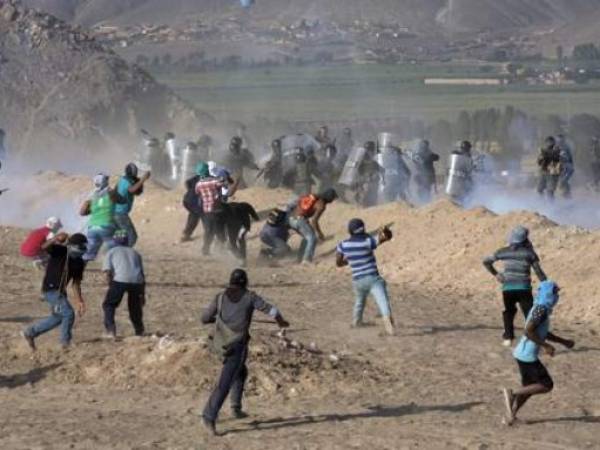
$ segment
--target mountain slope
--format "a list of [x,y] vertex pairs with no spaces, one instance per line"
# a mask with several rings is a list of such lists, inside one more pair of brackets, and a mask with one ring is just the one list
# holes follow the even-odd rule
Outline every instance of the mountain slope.
[[49,15],[26,9],[14,0],[4,2],[0,7],[0,53],[1,57],[0,84],[0,119],[8,134],[11,147],[17,151],[35,151],[69,147],[78,149],[85,148],[91,151],[111,145],[118,148],[125,147],[140,127],[161,130],[182,126],[198,125],[201,115],[142,70],[130,66],[113,52],[104,48],[87,35]]
[[248,14],[252,19],[263,20],[306,18],[320,18],[342,22],[361,20],[396,22],[417,30],[428,30],[441,24],[448,29],[467,30],[491,29],[496,30],[517,27],[562,24],[576,21],[597,9],[600,4],[600,0],[368,0],[256,0],[255,5],[246,12],[241,8],[238,0],[172,0],[168,2],[161,0],[79,0],[25,0],[28,4],[47,10],[60,16],[88,26],[104,21],[120,24],[127,24],[147,22],[158,23],[182,22],[197,16],[202,17],[227,14]]

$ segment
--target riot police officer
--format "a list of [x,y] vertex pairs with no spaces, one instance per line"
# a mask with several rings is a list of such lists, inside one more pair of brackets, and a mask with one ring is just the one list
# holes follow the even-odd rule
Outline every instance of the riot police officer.
[[551,135],[545,139],[544,147],[541,148],[537,159],[537,163],[540,171],[537,189],[538,194],[542,195],[546,194],[549,199],[553,199],[555,191],[558,185],[559,179],[561,172],[561,159],[560,150],[556,144],[556,140]]

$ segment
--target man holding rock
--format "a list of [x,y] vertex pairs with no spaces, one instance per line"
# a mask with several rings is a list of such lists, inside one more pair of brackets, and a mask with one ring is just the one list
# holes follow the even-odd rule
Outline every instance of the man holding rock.
[[239,419],[247,417],[242,408],[242,401],[244,386],[248,373],[246,362],[248,353],[249,331],[254,310],[270,315],[281,328],[287,328],[289,324],[275,307],[268,303],[257,294],[247,289],[248,283],[247,273],[241,269],[236,269],[231,274],[228,288],[224,292],[217,295],[203,313],[201,319],[203,324],[215,323],[215,330],[212,347],[214,351],[223,361],[223,367],[218,381],[204,409],[202,416],[202,423],[211,435],[216,435],[215,423],[221,408],[226,398],[230,393],[232,413],[235,418]]

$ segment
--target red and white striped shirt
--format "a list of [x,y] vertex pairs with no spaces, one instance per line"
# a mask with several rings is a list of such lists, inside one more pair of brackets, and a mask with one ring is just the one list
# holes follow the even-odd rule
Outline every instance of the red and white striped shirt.
[[213,212],[216,204],[220,201],[221,195],[221,190],[225,183],[220,179],[208,179],[206,180],[202,180],[197,183],[195,190],[197,194],[201,196],[203,212],[208,213]]

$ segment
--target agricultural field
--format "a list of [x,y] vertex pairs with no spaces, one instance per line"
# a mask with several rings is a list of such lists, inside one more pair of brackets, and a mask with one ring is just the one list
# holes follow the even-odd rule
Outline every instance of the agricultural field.
[[600,86],[596,84],[561,86],[424,86],[423,79],[429,77],[498,77],[500,68],[496,66],[449,65],[360,65],[313,67],[283,67],[264,69],[248,69],[191,74],[152,73],[162,82],[168,85],[188,101],[219,118],[235,120],[249,120],[259,117],[297,121],[386,118],[408,115],[428,119],[452,119],[461,110],[473,110],[512,105],[532,115],[557,114],[567,117],[579,113],[600,114]]

